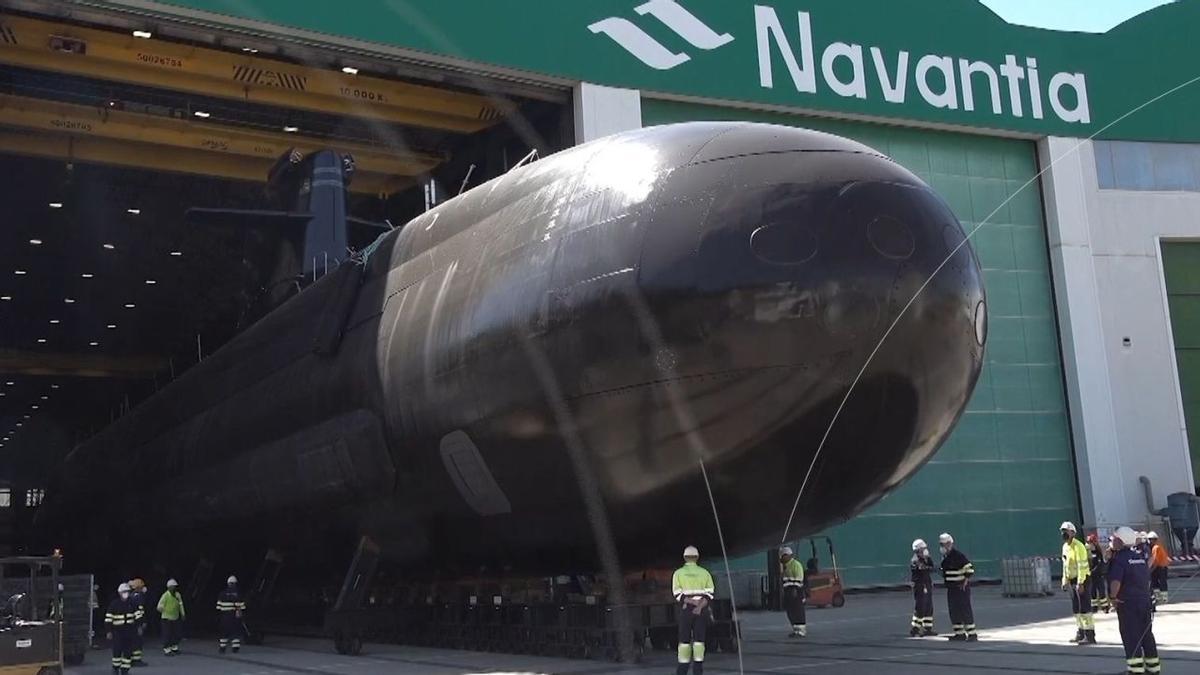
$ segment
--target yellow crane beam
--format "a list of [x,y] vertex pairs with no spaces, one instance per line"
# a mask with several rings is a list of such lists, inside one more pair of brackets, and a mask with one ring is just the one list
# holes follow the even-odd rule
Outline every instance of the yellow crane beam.
[[491,126],[515,109],[511,103],[444,89],[291,64],[283,61],[154,39],[144,39],[128,34],[7,15],[0,17],[0,63],[245,101],[471,134]]
[[[163,146],[137,142],[115,140],[101,137],[79,136],[23,130],[11,131],[0,128],[0,152],[39,157],[64,161],[93,163],[129,167],[157,171],[192,174],[263,183],[272,165],[272,160],[245,157],[189,148]],[[412,186],[415,182],[410,178],[371,174],[357,174],[351,183],[350,190],[356,193],[376,195],[390,195]]]
[[388,176],[415,176],[429,171],[441,162],[441,157],[414,151],[319,139],[298,134],[267,132],[196,121],[190,118],[167,117],[0,94],[0,124],[45,132],[134,142],[273,161],[292,148],[308,153],[327,147],[353,155],[358,172]]

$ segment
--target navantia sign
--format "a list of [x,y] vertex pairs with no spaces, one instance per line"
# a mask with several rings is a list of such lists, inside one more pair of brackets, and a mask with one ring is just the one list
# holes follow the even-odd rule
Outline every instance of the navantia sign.
[[844,115],[1056,135],[1200,142],[1200,84],[1184,86],[1158,102],[1159,96],[1200,75],[1200,0],[1182,0],[1148,12],[1102,35],[1060,32],[1013,26],[973,0],[561,0],[356,0],[348,10],[346,4],[287,0],[87,0],[222,23],[239,29],[276,24],[327,36],[379,44],[487,66],[642,90],[649,95],[662,94]]
[[[753,5],[754,36],[759,84],[766,89],[776,89],[776,60],[783,63],[796,93],[816,96],[826,91],[840,97],[867,100],[873,95],[890,104],[908,104],[910,93],[935,109],[976,111],[977,87],[983,91],[981,105],[990,106],[992,114],[1045,119],[1047,101],[1051,112],[1062,122],[1086,125],[1091,123],[1084,72],[1055,72],[1044,86],[1036,57],[1005,54],[1002,64],[940,54],[920,54],[905,48],[888,55],[882,47],[838,40],[825,43],[818,56],[811,12],[797,11],[794,31],[789,34],[775,6]],[[630,20],[611,16],[588,26],[593,33],[603,33],[648,68],[672,70],[692,60],[686,51],[676,53]],[[719,33],[676,0],[651,0],[633,8],[637,14],[655,18],[694,49],[713,51],[736,41],[731,33]]]

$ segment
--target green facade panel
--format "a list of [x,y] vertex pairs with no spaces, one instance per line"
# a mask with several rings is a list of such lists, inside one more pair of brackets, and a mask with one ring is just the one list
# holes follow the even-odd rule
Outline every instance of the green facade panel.
[[1162,242],[1162,255],[1171,325],[1176,354],[1176,359],[1195,484],[1200,486],[1200,242]]
[[[918,537],[935,542],[940,532],[952,532],[984,577],[998,577],[1000,560],[1008,556],[1057,554],[1057,524],[1079,518],[1077,480],[1074,470],[1048,256],[1034,144],[1027,141],[921,130],[647,99],[643,99],[643,120],[648,125],[694,120],[748,120],[806,127],[854,138],[885,153],[923,178],[946,199],[969,233],[979,227],[971,240],[983,267],[990,311],[985,367],[973,397],[957,428],[932,460],[904,486],[861,515],[827,532],[834,537],[848,584],[856,585],[906,583],[911,541]],[[759,554],[732,562],[740,569],[762,567],[763,556]]]

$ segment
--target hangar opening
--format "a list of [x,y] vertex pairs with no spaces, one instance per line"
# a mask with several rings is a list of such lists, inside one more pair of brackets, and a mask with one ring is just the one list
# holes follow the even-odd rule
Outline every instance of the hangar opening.
[[66,453],[94,437],[254,323],[264,313],[334,268],[338,260],[279,262],[280,241],[296,239],[287,229],[288,212],[320,182],[314,157],[332,150],[346,179],[342,197],[350,223],[346,257],[435,205],[511,169],[534,151],[543,156],[573,144],[570,90],[515,78],[498,78],[408,57],[381,55],[248,30],[237,33],[175,18],[151,17],[73,3],[12,1],[0,3],[0,201],[0,455],[8,482],[0,491],[0,549],[16,554],[54,545],[37,539],[31,520]]

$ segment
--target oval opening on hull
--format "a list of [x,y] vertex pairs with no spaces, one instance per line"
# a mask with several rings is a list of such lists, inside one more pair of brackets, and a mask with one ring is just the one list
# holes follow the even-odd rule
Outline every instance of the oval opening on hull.
[[984,301],[980,301],[976,307],[974,321],[976,338],[979,345],[983,346],[986,340],[987,328],[987,318],[986,305]]
[[774,223],[759,227],[751,235],[751,247],[756,256],[766,263],[778,265],[792,265],[805,263],[816,256],[818,245],[817,238],[807,226],[781,223]]

